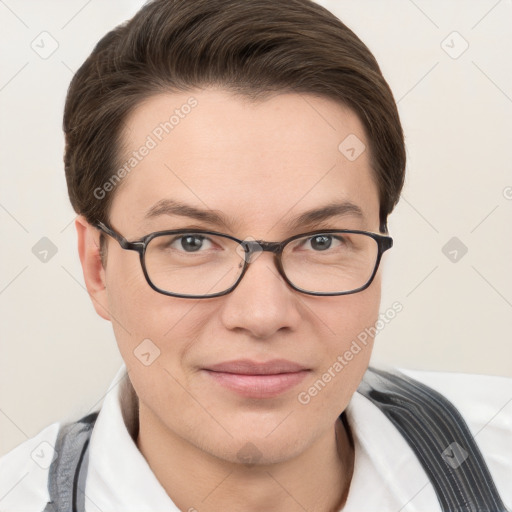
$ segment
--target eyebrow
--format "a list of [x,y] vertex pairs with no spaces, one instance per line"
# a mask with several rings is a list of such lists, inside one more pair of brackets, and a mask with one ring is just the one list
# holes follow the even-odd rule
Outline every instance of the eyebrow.
[[[161,215],[180,216],[191,218],[218,226],[222,225],[232,228],[240,223],[236,217],[228,217],[221,213],[213,210],[205,210],[170,199],[162,199],[148,209],[143,219],[150,219]],[[355,204],[348,201],[341,202],[333,202],[319,208],[312,209],[304,212],[297,217],[284,223],[287,229],[293,230],[305,225],[310,225],[339,216],[352,216],[360,219],[364,219],[364,214],[361,208]]]

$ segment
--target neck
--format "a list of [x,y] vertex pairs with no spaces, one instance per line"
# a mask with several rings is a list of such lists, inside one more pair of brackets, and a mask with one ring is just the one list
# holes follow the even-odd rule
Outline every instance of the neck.
[[180,510],[205,512],[223,510],[243,510],[247,512],[270,510],[278,512],[291,512],[307,510],[311,512],[330,512],[339,511],[345,503],[352,475],[354,459],[354,449],[348,426],[338,418],[333,427],[297,457],[274,464],[239,464],[224,460],[193,445],[167,428],[141,403],[139,413],[139,427],[137,446],[146,459],[153,472],[169,496]]

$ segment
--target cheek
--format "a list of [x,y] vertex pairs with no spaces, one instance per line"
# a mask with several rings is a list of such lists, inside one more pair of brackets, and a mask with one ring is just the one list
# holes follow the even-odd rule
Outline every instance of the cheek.
[[347,349],[351,342],[377,321],[379,312],[381,295],[380,288],[380,277],[378,273],[370,287],[361,292],[344,296],[332,297],[332,301],[325,301],[314,306],[315,313],[324,325],[328,334],[325,340],[325,347],[329,353],[339,352],[340,350]]
[[337,410],[343,410],[356,390],[368,366],[373,346],[372,328],[378,319],[380,302],[380,282],[378,276],[369,288],[359,293],[340,297],[336,299],[336,305],[326,303],[314,310],[326,327],[326,335],[321,339],[323,353],[322,364],[302,388],[303,393],[302,397],[298,397],[299,403],[307,404],[310,409],[321,414],[323,410],[333,407]]
[[106,273],[106,284],[108,304],[114,330],[118,334],[124,337],[133,330],[133,326],[138,324],[138,320],[146,313],[145,309],[149,304],[150,294],[154,292],[147,283],[144,277],[137,255],[125,251],[127,255],[123,254],[114,258],[109,257]]
[[118,261],[109,261],[106,280],[109,311],[118,347],[128,369],[138,371],[155,362],[164,360],[171,350],[175,358],[179,358],[184,349],[178,341],[195,337],[193,330],[198,323],[187,321],[193,311],[196,301],[186,301],[161,294],[151,288],[144,277],[138,257],[135,253],[128,258],[122,258]]

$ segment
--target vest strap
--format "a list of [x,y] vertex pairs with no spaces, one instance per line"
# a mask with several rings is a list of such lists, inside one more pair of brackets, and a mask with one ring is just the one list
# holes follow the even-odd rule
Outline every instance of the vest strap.
[[398,371],[386,371],[369,367],[357,391],[374,403],[398,429],[414,452],[425,470],[437,496],[443,512],[508,512],[501,499],[482,455],[466,423],[454,405],[438,392]]
[[55,448],[57,456],[50,466],[49,471],[48,487],[50,499],[43,512],[85,512],[85,484],[89,439],[95,422],[99,412],[94,412],[75,422],[67,423],[61,427],[58,434]]

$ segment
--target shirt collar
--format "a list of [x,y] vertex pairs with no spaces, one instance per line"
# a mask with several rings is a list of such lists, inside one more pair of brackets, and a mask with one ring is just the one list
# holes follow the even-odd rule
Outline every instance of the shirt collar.
[[394,510],[402,512],[442,512],[437,497],[428,477],[415,454],[405,439],[378,407],[361,394],[356,391],[345,411],[348,423],[353,436],[355,453],[354,470],[348,495],[343,512],[358,512],[362,510]]
[[180,512],[157,479],[135,442],[138,409],[134,399],[133,389],[128,377],[124,362],[109,387],[91,435],[89,450],[89,464],[86,483],[85,496],[86,510],[100,510],[104,512],[126,512],[130,511],[145,512]]

